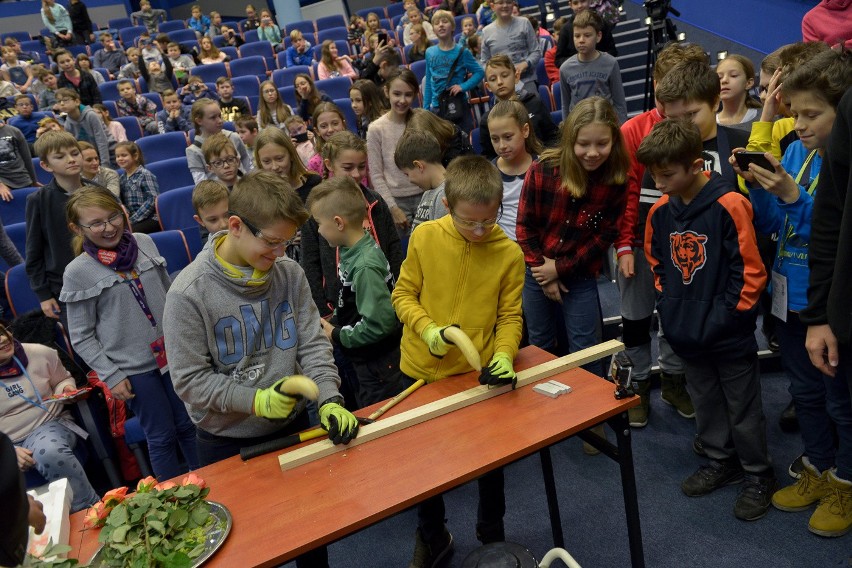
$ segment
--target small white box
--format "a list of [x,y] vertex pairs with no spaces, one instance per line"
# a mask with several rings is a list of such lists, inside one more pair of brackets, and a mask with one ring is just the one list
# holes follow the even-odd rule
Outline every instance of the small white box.
[[549,382],[545,382],[538,384],[534,385],[533,389],[534,391],[552,398],[555,398],[562,394],[562,390]]

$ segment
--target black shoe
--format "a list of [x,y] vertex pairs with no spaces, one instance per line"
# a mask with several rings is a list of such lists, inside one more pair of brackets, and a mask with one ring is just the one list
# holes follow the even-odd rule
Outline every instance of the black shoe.
[[704,449],[702,440],[698,434],[695,434],[693,441],[692,448],[695,454],[702,457],[708,457]]
[[788,473],[791,478],[796,479],[800,479],[803,473],[805,467],[803,461],[804,454],[800,454],[791,464],[788,469]]
[[799,424],[797,418],[794,402],[791,400],[787,407],[782,412],[779,419],[779,426],[783,432],[795,432],[799,430]]
[[440,564],[450,555],[453,549],[453,538],[445,525],[441,534],[428,543],[423,537],[419,527],[416,531],[416,539],[414,556],[408,568],[434,568]]
[[498,523],[477,523],[476,534],[476,538],[484,545],[496,542],[505,542],[505,537],[504,526],[502,522]]
[[681,489],[687,496],[694,497],[706,495],[721,487],[739,483],[743,480],[744,473],[737,459],[723,462],[712,460],[706,464],[700,466],[697,471],[682,482]]
[[751,474],[745,476],[745,483],[741,489],[734,506],[734,514],[738,519],[746,521],[752,521],[760,519],[766,515],[771,505],[771,498],[776,489],[776,480],[774,476],[767,477],[763,477]]
[[780,348],[780,344],[778,340],[777,335],[773,332],[767,336],[767,342],[768,348],[771,352],[775,353],[779,352]]

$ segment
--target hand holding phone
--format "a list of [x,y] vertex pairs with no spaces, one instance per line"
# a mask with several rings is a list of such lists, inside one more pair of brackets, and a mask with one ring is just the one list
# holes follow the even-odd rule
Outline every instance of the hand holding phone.
[[763,152],[758,152],[743,151],[733,154],[739,168],[744,172],[749,172],[749,165],[753,163],[762,168],[774,173],[776,171],[775,168],[765,156]]

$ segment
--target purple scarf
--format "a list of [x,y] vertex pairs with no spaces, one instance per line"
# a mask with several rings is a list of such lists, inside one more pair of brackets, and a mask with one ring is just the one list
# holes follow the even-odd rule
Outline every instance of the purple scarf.
[[84,239],[83,244],[83,250],[96,260],[113,270],[123,272],[132,269],[135,264],[138,254],[138,245],[136,240],[130,231],[125,230],[116,248],[114,249],[103,249],[96,247],[89,239]]
[[23,374],[23,368],[16,363],[14,358],[17,357],[23,367],[28,366],[28,358],[20,342],[16,339],[13,340],[14,350],[14,355],[9,361],[2,365],[0,365],[0,378],[8,378],[20,376]]

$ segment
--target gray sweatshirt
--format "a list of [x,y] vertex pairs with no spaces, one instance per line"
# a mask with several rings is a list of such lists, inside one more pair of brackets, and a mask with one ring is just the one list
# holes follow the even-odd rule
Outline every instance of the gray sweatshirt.
[[480,63],[484,69],[486,63],[493,55],[504,54],[510,57],[513,63],[516,65],[525,60],[529,66],[521,76],[520,80],[525,83],[535,81],[536,67],[542,55],[536,33],[529,21],[525,18],[513,16],[511,23],[507,26],[501,26],[497,18],[482,30],[481,41]]
[[[214,174],[206,169],[206,163],[201,148],[205,137],[200,134],[196,134],[193,143],[188,146],[186,150],[187,164],[195,184],[197,184],[202,181],[215,179]],[[253,163],[251,155],[246,148],[239,135],[234,132],[222,129],[222,132],[227,136],[234,146],[240,159],[240,170],[244,173],[250,172],[253,168]]]
[[112,162],[110,156],[110,147],[115,145],[115,140],[107,130],[104,124],[102,117],[88,106],[81,105],[81,114],[77,120],[72,119],[70,116],[66,116],[64,126],[65,130],[73,135],[77,140],[89,142],[97,149],[101,164],[109,166]]
[[583,99],[594,96],[599,96],[607,99],[613,104],[621,124],[627,120],[627,111],[624,90],[622,84],[619,65],[615,58],[607,53],[598,51],[599,56],[595,60],[584,62],[579,60],[577,54],[571,57],[563,63],[559,70],[563,114],[565,116]]
[[35,185],[36,177],[28,144],[22,132],[16,127],[5,124],[0,127],[0,182],[5,183],[11,190]]
[[85,252],[76,257],[66,268],[59,300],[66,303],[71,341],[75,350],[111,389],[128,376],[151,371],[158,368],[149,345],[162,335],[163,311],[170,282],[165,261],[149,235],[136,233],[135,237],[140,248],[135,268],[143,285],[146,301],[156,321],[156,329],[148,320],[125,281],[113,270],[105,266]]
[[[319,404],[338,395],[340,380],[334,363],[331,344],[322,332],[319,315],[306,278],[299,264],[286,257],[280,257],[268,272],[252,280],[234,267],[227,268],[215,257],[214,250],[227,232],[212,235],[196,259],[178,275],[168,294],[165,311],[166,344],[175,390],[188,407],[190,416],[197,427],[216,435],[238,438],[265,436],[279,431],[286,425],[286,421],[271,421],[253,414],[254,397],[258,389],[269,387],[280,378],[295,374],[305,374],[316,382],[320,389]],[[300,403],[292,417],[304,408],[304,403]]]

